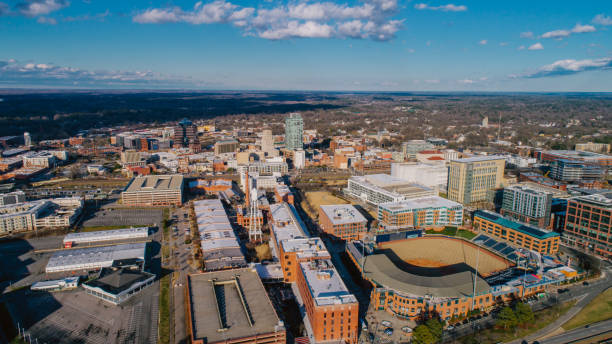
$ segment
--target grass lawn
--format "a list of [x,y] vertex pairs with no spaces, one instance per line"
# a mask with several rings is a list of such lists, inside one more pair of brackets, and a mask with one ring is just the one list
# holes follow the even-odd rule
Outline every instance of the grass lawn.
[[474,238],[477,234],[467,230],[458,230],[456,236],[464,238],[468,240],[470,240]]
[[158,343],[170,343],[170,315],[169,292],[172,274],[168,273],[160,279],[159,309],[159,319],[158,330],[159,334]]
[[480,330],[477,335],[465,337],[460,339],[459,342],[463,342],[470,337],[477,339],[480,343],[487,343],[508,342],[519,338],[523,338],[528,335],[542,329],[552,323],[574,306],[575,301],[572,301],[552,307],[534,313],[536,321],[531,327],[525,328],[517,328],[514,330],[506,330],[494,328]]
[[566,330],[569,330],[589,324],[610,319],[612,316],[612,288],[611,287],[594,299],[577,314],[561,327]]
[[84,227],[79,231],[82,232],[90,232],[108,230],[118,229],[127,228],[131,226],[120,225],[116,225],[114,226],[100,226]]
[[426,230],[426,234],[436,234],[440,235],[453,236],[457,235],[457,228],[455,227],[446,226],[443,230],[439,231],[431,230]]

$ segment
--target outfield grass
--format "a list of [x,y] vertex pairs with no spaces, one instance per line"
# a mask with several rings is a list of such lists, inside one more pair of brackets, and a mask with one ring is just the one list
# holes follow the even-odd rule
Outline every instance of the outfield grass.
[[159,318],[158,331],[159,335],[158,342],[164,344],[170,342],[170,312],[169,295],[171,279],[172,274],[168,273],[160,279],[159,309]]
[[575,316],[562,326],[564,330],[568,331],[578,327],[580,327],[597,322],[607,320],[612,318],[612,288],[611,287],[594,299],[577,314]]
[[468,240],[470,240],[474,238],[477,234],[467,230],[458,230],[456,236],[464,238]]

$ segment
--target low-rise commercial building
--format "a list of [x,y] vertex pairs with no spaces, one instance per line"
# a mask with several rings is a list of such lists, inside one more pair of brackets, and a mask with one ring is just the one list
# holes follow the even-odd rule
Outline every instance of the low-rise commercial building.
[[378,215],[379,231],[395,231],[403,229],[412,229],[416,228],[433,229],[438,229],[447,226],[458,226],[462,225],[463,217],[463,206],[459,203],[436,196],[431,197],[419,198],[399,202],[383,203],[379,204],[378,211]]
[[572,198],[568,200],[567,210],[564,230],[562,234],[562,238],[565,243],[571,246],[576,247],[582,250],[608,259],[612,258],[612,192],[597,194]]
[[186,313],[188,325],[188,334],[193,344],[286,344],[286,332],[283,322],[279,320],[274,308],[258,275],[254,269],[244,268],[222,271],[209,272],[189,275],[187,280],[186,303]]
[[96,279],[87,282],[82,285],[88,294],[96,297],[114,305],[118,305],[126,301],[137,294],[144,289],[152,285],[155,280],[155,275],[136,268],[102,268]]
[[0,206],[9,205],[20,203],[22,203],[26,201],[26,196],[24,192],[20,190],[16,191],[10,193],[0,194]]
[[146,243],[137,243],[135,244],[125,244],[110,246],[92,247],[77,249],[73,249],[56,251],[50,258],[45,269],[45,273],[50,273],[72,271],[88,271],[97,270],[102,268],[123,265],[123,262],[129,262],[130,265],[138,265],[144,270],[146,254]]
[[227,139],[229,140],[225,140],[217,141],[214,145],[214,151],[215,155],[218,155],[226,153],[232,153],[236,151],[240,146],[239,142],[233,139]]
[[349,204],[338,204],[336,205],[321,205],[319,209],[319,223],[322,230],[326,233],[343,240],[361,240],[367,231],[367,219],[353,206]]
[[132,206],[167,206],[174,205],[178,206],[182,205],[183,175],[150,175],[148,176],[138,176],[132,179],[121,195],[122,204]]
[[485,210],[477,210],[474,214],[473,227],[482,232],[503,240],[507,241],[521,247],[536,251],[542,254],[555,254],[559,251],[560,237],[558,233],[508,219],[499,214]]

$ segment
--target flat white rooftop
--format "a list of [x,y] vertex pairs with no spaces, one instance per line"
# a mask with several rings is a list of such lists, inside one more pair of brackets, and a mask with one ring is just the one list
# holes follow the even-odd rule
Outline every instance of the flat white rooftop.
[[463,163],[479,162],[497,160],[505,160],[505,156],[496,155],[493,155],[489,156],[474,156],[466,158],[457,159],[451,160],[453,161]]
[[398,202],[383,203],[378,206],[380,207],[394,212],[399,211],[407,211],[416,209],[433,208],[449,208],[462,207],[461,204],[444,198],[436,196],[431,196],[433,197],[428,197],[411,199]]
[[333,265],[330,260],[316,260],[309,262],[304,262],[300,264],[301,268],[305,275],[307,284],[315,302],[320,306],[353,303],[357,302],[356,298],[348,290],[339,274]]
[[321,205],[320,208],[330,220],[333,225],[339,225],[360,222],[367,222],[366,218],[351,204],[340,204],[336,205]]
[[46,267],[46,272],[56,272],[77,270],[94,269],[105,267],[111,267],[114,260],[135,259],[145,260],[145,255],[146,243],[139,243],[135,244],[126,244],[110,246],[63,250],[55,252],[50,259]]
[[81,243],[105,241],[126,239],[135,238],[144,238],[148,237],[149,231],[149,227],[139,227],[135,228],[127,228],[112,230],[108,230],[89,232],[70,233],[65,236],[63,240],[64,243],[68,242]]

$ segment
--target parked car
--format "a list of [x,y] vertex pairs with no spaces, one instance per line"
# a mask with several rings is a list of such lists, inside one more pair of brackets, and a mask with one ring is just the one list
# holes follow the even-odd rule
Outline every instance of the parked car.
[[389,336],[393,335],[393,328],[386,328],[384,331],[385,334]]
[[412,328],[408,327],[409,326],[405,326],[401,328],[402,331],[406,333],[412,333]]
[[450,331],[454,330],[455,327],[452,325],[448,325],[446,329]]
[[581,284],[583,284],[583,286],[588,286],[589,284],[589,282],[585,281]]
[[391,327],[392,325],[393,324],[389,321],[385,320],[381,322],[381,325],[385,327]]

